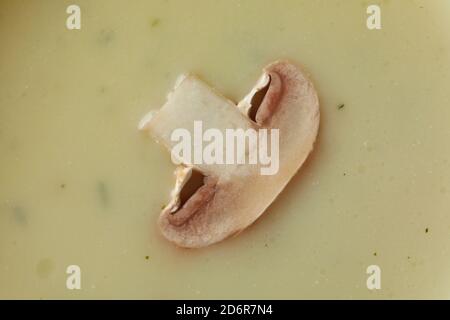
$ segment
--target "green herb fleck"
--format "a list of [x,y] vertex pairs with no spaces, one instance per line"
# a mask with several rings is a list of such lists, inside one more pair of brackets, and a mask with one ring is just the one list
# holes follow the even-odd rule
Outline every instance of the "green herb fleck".
[[344,108],[345,106],[345,104],[341,104],[338,106],[338,110],[340,110]]
[[151,20],[150,25],[153,29],[154,28],[160,25],[161,20],[159,18],[155,18]]
[[66,185],[65,183],[62,183],[60,186],[61,189],[65,189]]
[[13,216],[16,222],[21,225],[27,225],[28,220],[27,213],[25,209],[19,206],[15,206],[12,210],[13,212]]
[[47,258],[45,259],[40,260],[36,266],[36,271],[37,275],[41,278],[48,278],[55,268],[55,264],[53,260],[48,258]]
[[373,256],[377,256],[377,252],[375,252],[374,251]]
[[102,45],[106,45],[110,43],[113,40],[115,36],[115,32],[112,30],[106,29],[104,29],[100,31],[97,38],[98,43]]
[[425,233],[428,233],[429,232],[429,228],[426,228],[425,231]]
[[148,255],[144,257],[146,258],[144,259],[149,260],[149,256]]
[[107,207],[110,201],[109,191],[105,182],[101,181],[97,183],[97,191],[101,202],[103,206],[103,207]]

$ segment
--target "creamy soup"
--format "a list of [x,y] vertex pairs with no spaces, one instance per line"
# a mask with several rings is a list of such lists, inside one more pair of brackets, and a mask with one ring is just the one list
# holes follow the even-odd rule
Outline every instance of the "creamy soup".
[[[194,298],[450,298],[450,90],[450,2],[445,0],[412,1],[309,0],[275,1],[245,0],[196,1],[172,0],[132,1],[8,1],[0,4],[0,298]],[[162,237],[156,223],[161,207],[167,202],[174,183],[173,168],[169,152],[136,129],[143,114],[162,105],[180,73],[192,72],[234,101],[238,101],[251,89],[266,63],[286,58],[305,67],[319,92],[321,116],[320,130],[315,148],[305,164],[263,216],[240,235],[203,249],[180,249]],[[81,8],[81,30],[67,30],[68,6],[75,3]],[[367,29],[367,6],[377,4],[381,9],[381,29]],[[67,267],[77,265],[81,272],[81,290],[67,288]],[[369,277],[379,275],[381,289],[366,286]]]

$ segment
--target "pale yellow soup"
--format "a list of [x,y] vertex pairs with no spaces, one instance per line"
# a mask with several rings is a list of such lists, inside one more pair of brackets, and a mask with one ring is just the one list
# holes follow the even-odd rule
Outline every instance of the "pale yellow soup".
[[[0,298],[384,298],[450,298],[450,2],[446,0],[411,1],[308,0],[276,1],[247,0],[189,1],[162,0],[140,1],[14,1],[0,1]],[[192,72],[236,102],[251,89],[265,64],[284,57],[304,66],[315,83],[321,102],[321,126],[315,150],[300,171],[262,217],[239,236],[201,250],[179,249],[160,235],[156,222],[162,205],[166,204],[175,179],[169,153],[136,128],[141,116],[163,104],[179,73]],[[81,30],[66,29],[66,7],[73,3],[81,7]],[[377,3],[381,9],[381,30],[369,30],[366,25],[368,5]],[[67,266],[78,265],[81,270],[81,290],[66,289]],[[374,264],[381,269],[381,289],[368,290],[366,269]]]

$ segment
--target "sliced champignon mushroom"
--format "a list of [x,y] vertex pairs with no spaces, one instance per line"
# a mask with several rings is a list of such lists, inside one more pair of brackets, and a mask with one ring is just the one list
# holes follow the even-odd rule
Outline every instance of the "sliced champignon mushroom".
[[[275,199],[302,165],[313,148],[318,131],[320,118],[318,97],[312,83],[300,68],[287,61],[278,61],[269,65],[263,70],[263,74],[249,94],[237,105],[222,96],[197,78],[190,75],[180,78],[174,90],[169,94],[167,102],[159,111],[146,116],[140,121],[139,129],[148,131],[170,150],[176,144],[171,139],[171,133],[178,128],[184,128],[192,133],[194,121],[202,120],[205,128],[214,128],[224,132],[228,128],[279,129],[279,171],[273,175],[260,175],[260,165],[224,164],[194,164],[185,159],[179,159],[180,164],[176,171],[176,182],[171,201],[160,214],[159,225],[164,236],[179,246],[193,248],[204,247],[222,240],[243,230],[256,220]],[[185,188],[189,189],[185,196],[182,195]],[[193,178],[194,173],[200,177]]]

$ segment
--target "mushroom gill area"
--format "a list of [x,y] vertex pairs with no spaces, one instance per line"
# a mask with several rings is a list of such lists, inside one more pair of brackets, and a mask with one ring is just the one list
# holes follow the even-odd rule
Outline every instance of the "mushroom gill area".
[[168,218],[169,222],[175,226],[181,226],[187,221],[201,208],[207,204],[209,200],[213,197],[215,189],[215,179],[204,175],[201,171],[191,168],[190,171],[190,175],[186,177],[186,181],[183,183],[179,193],[174,196],[178,198],[176,201],[177,205],[171,209]]

